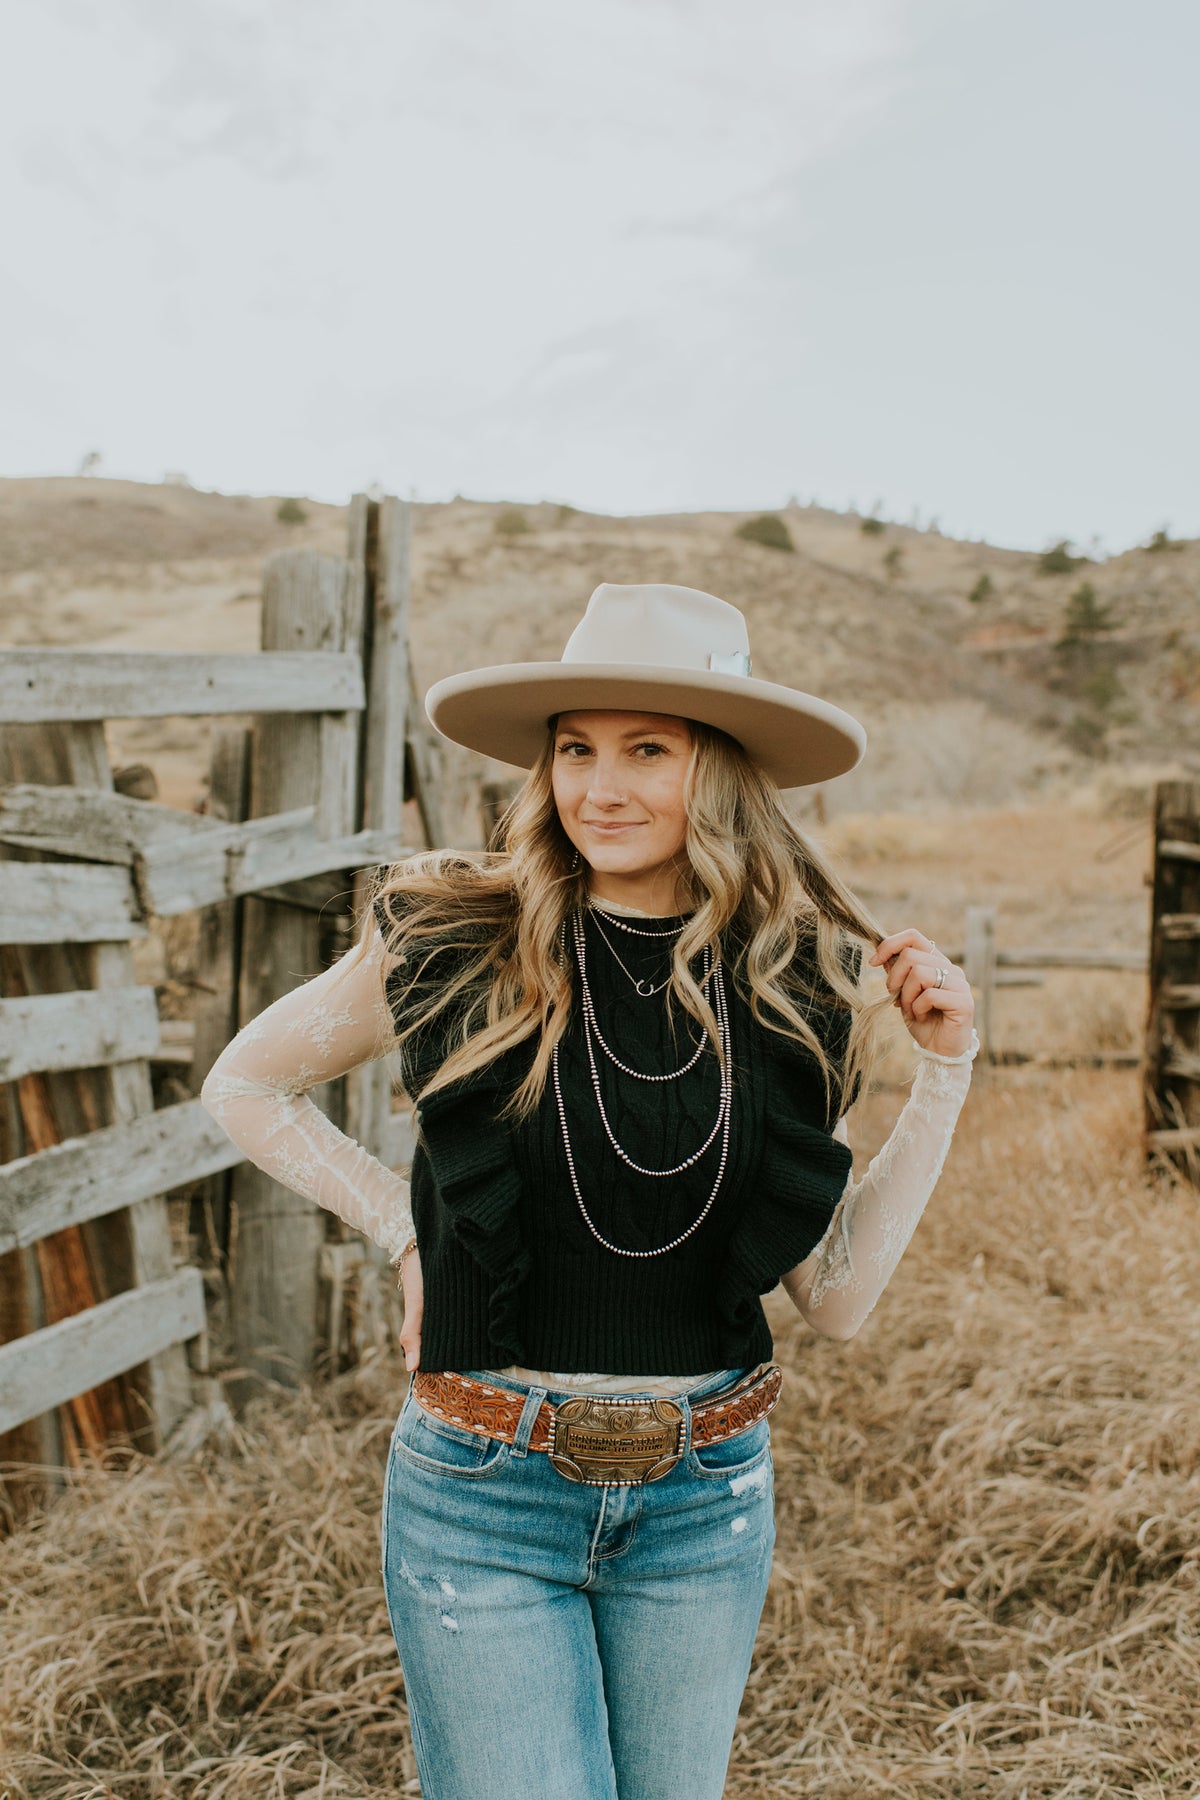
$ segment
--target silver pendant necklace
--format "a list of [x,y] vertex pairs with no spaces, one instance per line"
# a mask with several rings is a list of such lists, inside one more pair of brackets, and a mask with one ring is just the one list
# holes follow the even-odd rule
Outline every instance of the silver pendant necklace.
[[[728,1159],[732,1110],[732,1065],[729,1015],[719,954],[712,950],[713,1003],[723,1055],[718,1125],[722,1132],[719,1165],[710,1192],[699,1214],[689,1227],[667,1243],[653,1250],[633,1250],[614,1244],[598,1231],[589,1213],[581,1191],[569,1136],[561,1084],[557,1042],[552,1053],[552,1073],[557,1109],[571,1184],[579,1210],[590,1233],[601,1245],[612,1253],[634,1259],[646,1259],[667,1253],[688,1239],[701,1225],[713,1206],[723,1178]],[[600,1098],[598,1074],[591,1051],[587,1014],[585,1010],[585,1036],[589,1042],[589,1056],[593,1085],[606,1133],[614,1148],[632,1168],[638,1168],[623,1152],[609,1129]],[[639,1171],[662,1176],[678,1173],[697,1159],[702,1150],[675,1171]],[[560,934],[560,946],[565,961],[566,955],[566,923],[564,919]],[[717,1134],[715,1128],[707,1143],[711,1143]],[[582,933],[577,917],[576,929]]]
[[[670,984],[671,974],[661,983],[654,985],[646,979],[636,978],[626,966],[600,924],[600,916],[594,905],[591,909],[596,922],[597,929],[617,963],[640,996],[649,998],[664,990]],[[664,938],[676,935],[682,930],[682,926],[673,928],[671,932],[637,933],[637,935],[656,938]],[[580,929],[577,917],[576,924],[576,934],[578,938]]]
[[[624,1073],[637,1079],[649,1082],[664,1082],[678,1079],[695,1065],[704,1049],[706,1037],[703,1033],[691,1058],[680,1069],[664,1074],[649,1074],[635,1069],[621,1061],[609,1047],[600,1030],[587,972],[585,939],[581,919],[577,913],[573,922],[575,947],[580,976],[582,1006],[590,1060],[592,1056],[590,1038],[594,1037],[609,1060]],[[699,986],[704,987],[714,972],[715,962],[711,948],[707,945],[704,951],[705,967]]]

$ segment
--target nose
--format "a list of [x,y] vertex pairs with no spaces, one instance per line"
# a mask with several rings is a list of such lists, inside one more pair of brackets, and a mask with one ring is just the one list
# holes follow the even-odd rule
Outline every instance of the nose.
[[618,773],[614,762],[603,756],[597,756],[588,788],[588,802],[598,807],[614,807],[626,804],[627,796],[618,779]]

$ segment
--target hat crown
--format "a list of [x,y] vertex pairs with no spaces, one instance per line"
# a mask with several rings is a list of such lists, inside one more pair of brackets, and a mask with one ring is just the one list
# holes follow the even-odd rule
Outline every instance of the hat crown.
[[729,665],[729,659],[745,659],[745,673],[749,665],[749,641],[745,618],[737,607],[707,592],[670,584],[602,584],[594,589],[582,619],[568,640],[561,657],[562,663],[640,665],[700,671]]

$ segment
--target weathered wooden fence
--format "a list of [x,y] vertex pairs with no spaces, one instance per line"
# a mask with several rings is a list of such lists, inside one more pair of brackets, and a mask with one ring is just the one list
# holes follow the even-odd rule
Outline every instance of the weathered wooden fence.
[[[58,1465],[117,1438],[156,1449],[206,1395],[210,1324],[247,1379],[294,1381],[324,1357],[333,1365],[388,1323],[380,1314],[395,1305],[385,1263],[325,1213],[251,1168],[195,1099],[154,1109],[149,1062],[161,1049],[154,992],[135,984],[131,946],[155,919],[200,910],[203,999],[194,1024],[192,1092],[236,1027],[344,948],[365,873],[405,854],[405,797],[412,798],[409,837],[441,842],[435,755],[415,701],[408,650],[409,506],[354,497],[346,558],[284,551],[265,567],[261,651],[253,655],[126,653],[21,648],[0,654],[0,1249],[0,1461]],[[209,814],[201,816],[116,793],[106,750],[105,719],[178,715],[251,715],[253,723],[214,733]],[[376,1062],[317,1092],[318,1102],[393,1167],[408,1161],[407,1115],[392,1112],[390,1069]],[[203,1214],[210,1267],[178,1266],[165,1194],[188,1191]]]
[[[1041,986],[1046,969],[1090,971],[1111,970],[1146,971],[1148,964],[1147,952],[1134,949],[1078,949],[1056,946],[998,948],[997,941],[997,911],[993,906],[967,906],[964,943],[945,947],[947,955],[961,964],[976,998],[976,1026],[980,1040],[980,1055],[984,1062],[1039,1060],[1042,1054],[1036,1050],[999,1053],[994,1046],[993,999],[997,987]],[[1094,1053],[1088,1059],[1118,1066],[1137,1066],[1141,1061],[1140,1050],[1118,1050]],[[1057,1060],[1075,1063],[1084,1059],[1077,1056]]]
[[1200,781],[1161,782],[1156,791],[1152,926],[1144,1088],[1147,1153],[1164,1158],[1184,1171],[1200,1187]]

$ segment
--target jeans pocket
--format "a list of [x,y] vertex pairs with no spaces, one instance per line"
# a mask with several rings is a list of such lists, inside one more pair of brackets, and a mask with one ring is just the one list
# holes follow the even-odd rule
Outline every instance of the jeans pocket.
[[770,1421],[765,1417],[733,1436],[689,1450],[687,1461],[691,1473],[710,1479],[736,1478],[749,1472],[770,1456]]
[[398,1458],[432,1473],[470,1479],[493,1474],[507,1461],[511,1446],[504,1442],[466,1430],[427,1412],[410,1396],[402,1409],[393,1441],[393,1450]]

